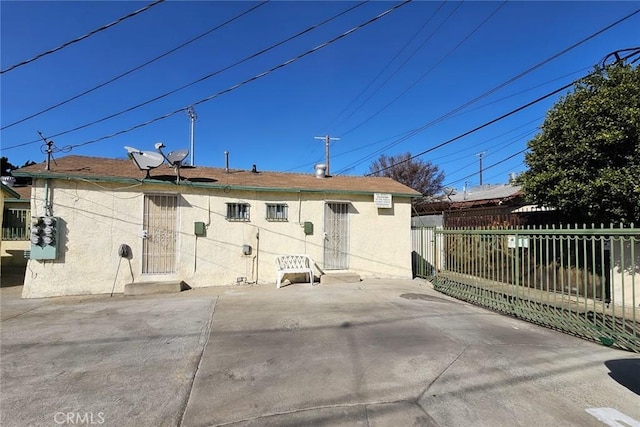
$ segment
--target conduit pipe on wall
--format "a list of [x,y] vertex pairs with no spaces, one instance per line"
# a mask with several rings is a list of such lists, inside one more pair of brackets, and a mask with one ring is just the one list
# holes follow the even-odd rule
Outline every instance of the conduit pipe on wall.
[[260,232],[259,227],[256,232],[256,256],[255,254],[256,262],[256,278],[255,282],[257,286],[258,283],[258,279],[259,275],[258,276],[259,268],[259,253],[260,243]]
[[45,179],[45,183],[44,188],[45,192],[44,197],[44,206],[43,208],[44,212],[44,216],[53,216],[52,213],[52,205],[50,202],[50,192],[49,183],[50,179],[46,178]]

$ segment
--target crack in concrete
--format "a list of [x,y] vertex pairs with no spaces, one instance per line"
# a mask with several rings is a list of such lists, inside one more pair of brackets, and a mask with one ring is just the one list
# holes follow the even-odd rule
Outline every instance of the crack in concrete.
[[350,408],[362,406],[364,408],[367,421],[367,426],[369,422],[367,410],[367,405],[379,405],[399,403],[406,403],[415,404],[414,401],[403,399],[388,401],[382,401],[362,402],[325,405],[303,408],[265,414],[217,424],[210,425],[213,427],[222,427],[244,422],[260,420],[261,419],[307,412],[325,409],[346,408]]
[[466,351],[470,346],[465,346],[462,350],[443,370],[430,382],[422,393],[418,397],[415,403],[422,408],[420,402],[434,383],[445,373],[449,368],[455,364]]
[[182,426],[184,422],[184,416],[185,418],[187,408],[193,392],[193,388],[197,374],[200,370],[206,348],[210,339],[216,307],[219,297],[217,295],[214,301],[208,324],[204,332],[204,341],[200,355],[199,353],[197,364],[189,383],[185,401],[181,407],[177,419],[179,419],[178,426]]
[[3,322],[14,319],[25,314],[29,313],[42,307],[43,306],[37,306],[32,308],[17,314],[13,316],[11,316],[1,320]]

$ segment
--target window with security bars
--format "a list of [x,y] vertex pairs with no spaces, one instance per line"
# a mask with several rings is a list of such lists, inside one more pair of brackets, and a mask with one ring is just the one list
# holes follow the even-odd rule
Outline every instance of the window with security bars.
[[2,224],[2,240],[29,240],[30,216],[30,209],[18,208],[6,208],[4,210]]
[[230,221],[250,221],[250,205],[246,203],[227,203],[227,212],[226,219]]
[[267,221],[272,221],[276,222],[280,221],[283,222],[288,221],[288,206],[285,204],[266,204],[266,217]]

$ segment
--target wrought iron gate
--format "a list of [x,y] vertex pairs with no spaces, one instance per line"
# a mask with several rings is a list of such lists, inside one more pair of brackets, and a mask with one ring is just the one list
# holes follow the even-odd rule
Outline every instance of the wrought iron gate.
[[177,195],[145,195],[144,200],[144,209],[143,228],[146,232],[146,237],[143,242],[142,273],[149,274],[160,274],[175,273],[176,269],[176,243],[177,237],[176,228],[178,199]]
[[349,224],[348,219],[349,203],[341,202],[327,202],[325,206],[325,231],[324,254],[324,268],[330,270],[348,269],[349,265]]

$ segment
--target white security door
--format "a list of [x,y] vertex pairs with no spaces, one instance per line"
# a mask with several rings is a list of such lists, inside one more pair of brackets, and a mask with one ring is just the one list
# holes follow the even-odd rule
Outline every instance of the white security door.
[[337,202],[327,202],[325,206],[325,224],[324,261],[324,268],[329,270],[348,269],[349,265],[349,224],[348,219],[349,203]]
[[177,237],[176,228],[178,199],[177,195],[144,195],[144,211],[143,228],[147,233],[147,237],[143,241],[142,273],[151,274],[160,274],[175,273],[176,269],[176,259]]

